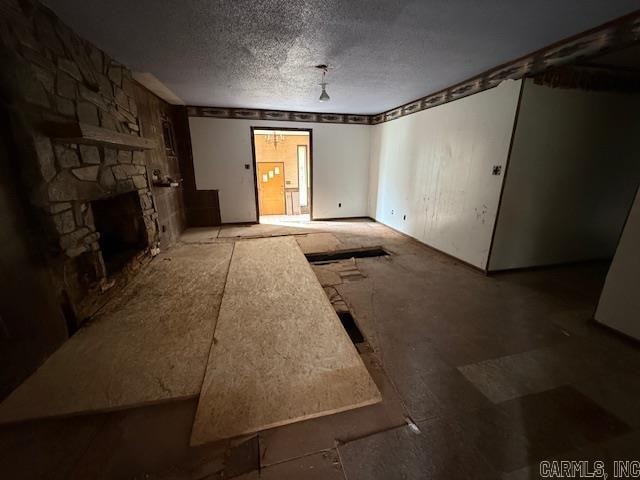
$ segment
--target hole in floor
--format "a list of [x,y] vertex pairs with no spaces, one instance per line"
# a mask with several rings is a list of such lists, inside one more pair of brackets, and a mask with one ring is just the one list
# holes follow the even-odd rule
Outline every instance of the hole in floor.
[[347,332],[352,342],[356,344],[364,343],[364,338],[350,312],[346,311],[341,312],[336,312],[343,326]]
[[379,247],[372,247],[355,249],[341,250],[331,252],[319,253],[311,253],[305,254],[308,261],[315,264],[329,263],[352,258],[364,258],[384,256],[388,256],[389,254],[384,248],[377,246]]

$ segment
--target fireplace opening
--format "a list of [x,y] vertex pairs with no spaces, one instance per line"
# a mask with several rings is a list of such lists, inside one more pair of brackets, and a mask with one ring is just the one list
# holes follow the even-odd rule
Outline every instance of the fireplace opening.
[[108,276],[115,274],[122,270],[134,257],[148,246],[148,239],[138,193],[134,191],[91,202],[92,210],[96,229],[100,234],[99,244]]

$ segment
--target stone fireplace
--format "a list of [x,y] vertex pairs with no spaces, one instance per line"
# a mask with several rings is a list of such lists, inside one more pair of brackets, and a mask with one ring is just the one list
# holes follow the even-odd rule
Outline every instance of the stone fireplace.
[[62,289],[70,298],[76,312],[78,322],[94,313],[107,298],[106,290],[126,284],[128,274],[157,251],[159,240],[156,209],[148,178],[144,151],[119,149],[103,146],[61,143],[42,138],[41,152],[50,147],[57,167],[57,173],[48,184],[45,209],[49,212],[52,251],[60,251],[61,255],[52,256],[63,281]]
[[[141,266],[159,251],[159,245],[170,249],[186,225],[182,186],[170,188],[151,184],[151,171],[160,170],[163,176],[181,180],[180,162],[188,164],[192,173],[186,108],[175,109],[135,82],[129,69],[75,33],[42,4],[31,0],[7,0],[2,3],[0,19],[0,55],[3,67],[0,71],[0,120],[2,127],[3,163],[3,192],[13,192],[11,217],[16,223],[14,242],[4,248],[5,258],[20,264],[2,277],[5,292],[20,291],[12,303],[21,307],[3,311],[0,331],[18,347],[12,350],[0,349],[0,396],[40,365],[48,355],[112,298],[116,297]],[[184,124],[181,137],[166,139],[171,132],[164,124],[175,116]],[[29,302],[30,298],[46,297],[47,301]],[[23,256],[15,254],[8,246],[14,246]],[[195,181],[190,186],[195,192]]]
[[4,64],[0,78],[0,93],[12,101],[4,106],[15,142],[20,176],[38,224],[38,240],[45,251],[54,289],[66,312],[72,312],[76,325],[93,315],[127,280],[127,275],[158,251],[160,236],[157,208],[148,171],[165,148],[153,134],[154,124],[142,122],[136,100],[137,87],[128,69],[77,35],[39,3],[27,1],[9,3],[6,13],[12,35],[0,37],[0,51]]

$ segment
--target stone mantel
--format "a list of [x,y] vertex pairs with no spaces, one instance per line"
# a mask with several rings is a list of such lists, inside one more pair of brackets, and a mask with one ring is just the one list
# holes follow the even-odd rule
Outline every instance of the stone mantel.
[[50,122],[43,125],[43,131],[56,142],[113,147],[123,150],[146,150],[157,148],[157,141],[139,136],[123,133],[108,129],[80,122],[54,123]]

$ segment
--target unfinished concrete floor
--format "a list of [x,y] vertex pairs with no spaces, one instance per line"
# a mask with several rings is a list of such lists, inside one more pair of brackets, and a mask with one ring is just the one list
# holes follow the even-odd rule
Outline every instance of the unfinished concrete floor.
[[[372,221],[343,221],[295,224],[290,232],[286,225],[243,227],[242,236],[294,234],[304,251],[384,246],[392,255],[313,266],[337,308],[349,308],[367,342],[357,346],[384,399],[379,404],[264,431],[255,436],[194,448],[187,447],[197,401],[193,399],[116,412],[39,421],[0,427],[0,478],[85,479],[137,478],[162,479],[375,479],[476,478],[538,479],[538,462],[543,459],[614,460],[640,458],[640,353],[638,347],[590,321],[608,265],[595,263],[486,276]],[[238,230],[227,236],[216,230],[199,229],[186,232],[183,245],[234,242]],[[407,418],[414,422],[420,433],[406,425]]]

